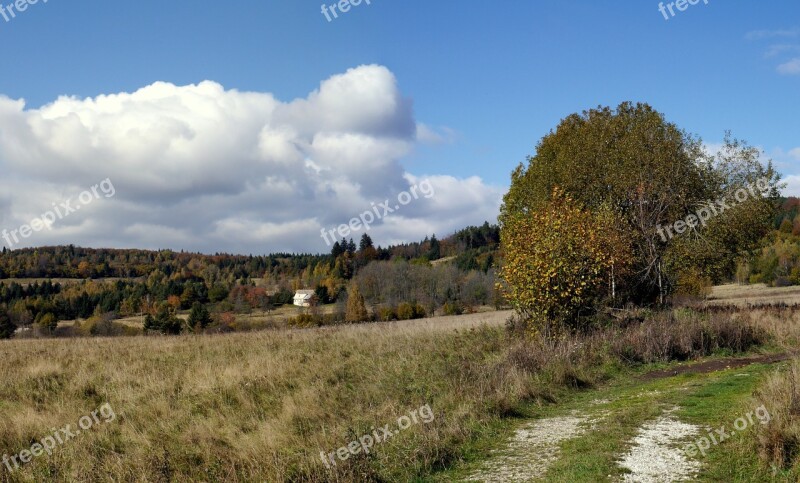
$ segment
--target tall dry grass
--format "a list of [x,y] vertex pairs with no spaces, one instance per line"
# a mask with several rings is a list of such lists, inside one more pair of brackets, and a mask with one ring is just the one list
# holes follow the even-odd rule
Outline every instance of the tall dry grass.
[[[524,402],[556,400],[567,388],[590,386],[633,364],[703,356],[715,351],[745,351],[765,341],[766,334],[728,314],[663,313],[648,321],[551,342],[510,338],[502,323],[509,313],[499,313],[319,329],[165,338],[17,340],[0,343],[0,452],[12,454],[108,402],[117,414],[117,420],[98,426],[12,474],[0,467],[2,481],[408,481],[458,459],[465,444],[501,417],[516,412]],[[436,415],[432,423],[415,425],[374,448],[369,455],[359,454],[329,470],[323,465],[319,451],[331,452],[427,403]]]
[[755,398],[767,408],[771,416],[769,424],[757,426],[757,445],[759,454],[763,462],[778,470],[800,477],[800,361],[796,360],[788,369],[778,371],[772,374],[756,393]]

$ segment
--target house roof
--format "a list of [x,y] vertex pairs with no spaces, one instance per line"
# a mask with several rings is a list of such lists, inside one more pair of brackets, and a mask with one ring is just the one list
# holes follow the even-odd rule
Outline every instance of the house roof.
[[312,290],[297,290],[295,296],[304,295],[314,295],[316,291]]

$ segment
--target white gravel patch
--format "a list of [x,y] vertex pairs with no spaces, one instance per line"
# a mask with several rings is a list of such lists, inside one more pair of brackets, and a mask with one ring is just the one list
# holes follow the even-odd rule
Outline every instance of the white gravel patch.
[[623,482],[660,483],[673,482],[690,480],[696,475],[701,466],[697,461],[691,460],[681,451],[681,447],[690,437],[698,435],[700,431],[699,427],[681,422],[672,416],[676,408],[666,412],[656,420],[644,424],[639,430],[638,434],[632,441],[633,445],[629,452],[623,456],[619,464],[631,472],[623,477]]
[[525,425],[517,430],[506,448],[498,452],[478,471],[469,476],[465,481],[479,481],[487,483],[520,482],[527,482],[541,479],[551,464],[557,460],[562,442],[580,435],[590,429],[595,421],[574,412],[570,416],[541,419]]

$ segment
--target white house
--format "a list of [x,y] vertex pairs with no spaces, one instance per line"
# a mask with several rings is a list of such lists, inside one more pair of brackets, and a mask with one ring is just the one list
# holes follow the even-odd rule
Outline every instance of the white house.
[[294,296],[293,302],[295,306],[304,307],[310,307],[316,304],[317,300],[314,290],[297,290]]

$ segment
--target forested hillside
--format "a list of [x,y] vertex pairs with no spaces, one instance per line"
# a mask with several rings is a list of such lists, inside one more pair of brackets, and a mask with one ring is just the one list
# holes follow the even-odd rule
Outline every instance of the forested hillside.
[[736,279],[738,283],[765,283],[771,286],[779,286],[800,285],[800,198],[788,197],[781,200],[779,211],[775,217],[774,230],[762,241],[762,247],[749,258],[740,261],[737,268]]
[[345,320],[344,305],[350,288],[355,282],[364,294],[364,303],[375,308],[367,317],[373,319],[411,318],[437,312],[459,313],[472,307],[494,303],[494,266],[499,238],[499,228],[487,223],[480,227],[468,227],[442,240],[433,235],[419,242],[385,247],[375,246],[368,235],[363,235],[358,244],[352,239],[335,243],[330,254],[272,254],[263,256],[222,254],[209,255],[194,253],[129,249],[96,249],[67,246],[4,250],[0,256],[0,322],[7,337],[17,329],[33,326],[39,334],[55,334],[59,321],[99,317],[106,321],[137,315],[152,315],[163,324],[152,326],[157,332],[180,311],[192,309],[197,318],[205,312],[203,328],[213,322],[229,330],[235,314],[267,312],[291,302],[296,289],[314,289],[319,304],[339,304],[325,319],[319,314],[307,315],[300,323],[333,323]]

